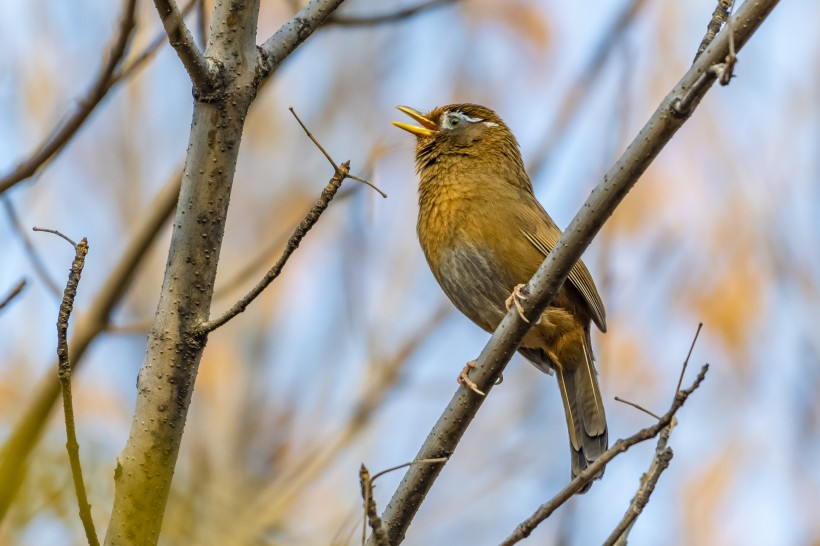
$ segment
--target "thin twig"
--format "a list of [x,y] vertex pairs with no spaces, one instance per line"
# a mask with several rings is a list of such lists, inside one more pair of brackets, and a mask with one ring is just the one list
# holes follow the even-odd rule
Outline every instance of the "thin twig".
[[40,228],[35,226],[31,229],[36,232],[44,232],[53,234],[58,236],[62,238],[71,244],[75,249],[79,245],[71,239],[60,231],[54,229],[44,228]]
[[12,227],[22,243],[24,251],[28,257],[37,275],[50,293],[56,298],[62,298],[62,291],[48,273],[44,261],[33,245],[27,231],[23,227],[22,223],[19,218],[9,195],[3,193],[0,197],[3,204]]
[[312,229],[328,206],[341,185],[349,170],[349,160],[340,165],[325,187],[320,196],[292,234],[280,258],[258,283],[244,296],[218,318],[201,323],[196,332],[197,335],[205,335],[220,327],[245,310],[251,302],[257,298],[280,274],[282,270],[307,233]]
[[364,502],[364,507],[365,517],[362,530],[362,546],[364,546],[366,539],[366,530],[367,523],[368,521],[373,531],[372,537],[376,546],[389,546],[386,531],[378,514],[373,494],[373,479],[371,479],[369,472],[364,464],[361,464],[359,475],[362,494]]
[[12,301],[22,293],[27,284],[27,280],[23,277],[9,292],[0,302],[0,311],[4,308]]
[[445,463],[450,459],[447,457],[437,457],[439,458],[420,459],[401,464],[381,471],[374,475],[372,479],[374,480],[388,473],[404,468],[414,465],[441,464]]
[[702,327],[704,323],[699,322],[694,336],[690,345],[690,347],[686,357],[683,363],[681,371],[678,382],[676,388],[676,392],[679,392],[681,387],[684,376],[687,369],[688,363]]
[[[307,128],[291,106],[290,111],[309,138],[327,159],[333,168],[334,173],[319,198],[294,231],[278,261],[249,292],[218,318],[204,322],[197,329],[196,334],[203,335],[209,333],[223,325],[246,309],[250,303],[260,295],[280,274],[289,259],[307,233],[312,229],[328,206],[346,178],[352,178],[349,173],[350,161],[337,165],[330,155]],[[386,198],[384,193],[368,183],[372,187]]]
[[668,411],[653,425],[643,429],[628,438],[619,440],[583,471],[549,501],[541,506],[528,518],[518,525],[511,535],[501,542],[501,546],[510,546],[529,536],[536,527],[547,518],[559,507],[593,480],[609,461],[633,446],[656,436],[671,423],[677,412],[683,405],[691,394],[700,386],[706,375],[709,367],[706,363],[691,386],[687,389],[681,391],[676,394]]
[[67,338],[68,321],[71,314],[86,256],[89,248],[85,237],[77,245],[69,238],[56,230],[35,228],[36,231],[52,233],[61,237],[73,245],[75,252],[75,256],[69,273],[68,280],[60,307],[57,324],[57,338],[58,376],[63,396],[63,403],[67,440],[66,446],[79,507],[79,513],[89,545],[94,546],[99,545],[91,514],[80,463],[79,452],[79,445],[77,441],[71,389],[71,365],[69,357]]
[[655,418],[656,419],[660,419],[660,416],[638,404],[621,398],[617,396],[613,397],[617,401],[633,407]]
[[[338,165],[322,145],[318,141],[308,129],[296,113],[293,107],[289,107],[289,110],[312,142],[314,143],[335,170],[339,169]],[[387,198],[387,194],[385,193],[370,182],[362,178],[348,174],[346,174],[344,178],[349,178],[363,183],[369,186],[382,195],[383,198]]]
[[71,138],[83,124],[110,88],[110,80],[125,53],[135,25],[135,10],[136,0],[124,0],[123,8],[119,26],[104,62],[85,96],[77,101],[78,108],[53,130],[50,134],[28,158],[22,161],[9,173],[0,179],[0,194],[16,184],[31,177],[49,160],[64,148]]
[[353,27],[370,26],[388,23],[393,23],[400,22],[422,12],[441,7],[457,2],[459,0],[429,0],[414,6],[399,9],[393,12],[375,15],[366,15],[362,16],[350,15],[334,15],[330,17],[325,21],[324,26],[330,26],[331,25]]
[[675,423],[675,419],[661,431],[651,465],[648,471],[642,476],[639,487],[622,519],[603,544],[603,546],[625,546],[627,537],[635,521],[645,507],[658,482],[659,477],[668,467],[673,456],[673,450],[667,446],[668,440]]
[[369,471],[362,462],[359,473],[365,512],[362,531],[362,545],[364,546],[366,539],[366,528],[368,521],[373,531],[372,539],[375,546],[389,546],[389,542],[386,530],[381,519],[378,515],[375,502],[373,495],[373,482],[380,477],[391,472],[413,465],[440,464],[447,463],[448,457],[439,457],[441,458],[423,459],[412,461],[388,468],[377,473],[371,477]]

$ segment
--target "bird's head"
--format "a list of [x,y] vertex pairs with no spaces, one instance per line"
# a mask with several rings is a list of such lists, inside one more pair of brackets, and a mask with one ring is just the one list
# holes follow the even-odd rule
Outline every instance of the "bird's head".
[[474,104],[455,104],[436,108],[426,114],[406,106],[397,106],[399,110],[415,120],[419,125],[393,121],[394,125],[417,136],[416,160],[418,169],[421,173],[444,155],[454,155],[466,158],[472,157],[486,163],[514,161],[517,165],[522,165],[518,144],[512,132],[498,115],[488,108]]

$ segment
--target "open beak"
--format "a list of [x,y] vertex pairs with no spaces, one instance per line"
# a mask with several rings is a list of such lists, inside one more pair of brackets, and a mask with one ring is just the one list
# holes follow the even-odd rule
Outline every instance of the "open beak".
[[412,108],[405,106],[396,106],[397,109],[410,117],[421,125],[421,127],[405,123],[393,121],[392,124],[397,127],[418,136],[423,136],[428,137],[432,136],[439,131],[438,126],[432,121],[426,117],[420,112]]

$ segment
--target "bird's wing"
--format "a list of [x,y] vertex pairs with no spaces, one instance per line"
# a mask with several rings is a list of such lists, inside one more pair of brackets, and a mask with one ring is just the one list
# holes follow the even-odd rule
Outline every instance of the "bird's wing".
[[[580,292],[590,309],[593,321],[602,332],[606,332],[605,308],[589,271],[582,261],[578,260],[570,271],[568,278],[576,289]],[[523,235],[546,257],[558,241],[561,233],[540,205],[548,222],[536,222],[527,229],[522,230]],[[551,225],[556,229],[550,229]]]

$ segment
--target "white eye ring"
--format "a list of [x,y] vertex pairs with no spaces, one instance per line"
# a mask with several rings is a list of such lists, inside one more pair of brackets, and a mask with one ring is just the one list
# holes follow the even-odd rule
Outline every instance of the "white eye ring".
[[[468,116],[461,112],[454,111],[452,112],[445,112],[443,123],[444,128],[452,129],[460,125],[462,121],[473,123],[484,121],[482,118]],[[495,123],[485,121],[485,124],[489,126],[495,126]]]

